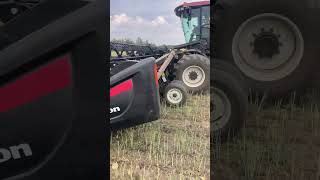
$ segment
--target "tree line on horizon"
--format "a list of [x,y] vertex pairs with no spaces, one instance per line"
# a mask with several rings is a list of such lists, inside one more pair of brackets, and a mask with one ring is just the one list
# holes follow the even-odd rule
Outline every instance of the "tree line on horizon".
[[154,44],[156,43],[152,43],[147,40],[144,40],[140,37],[139,37],[135,40],[133,40],[129,38],[117,39],[112,39],[111,42],[118,43],[134,44],[135,45],[146,46],[144,45],[148,46],[161,47],[170,47],[170,45],[159,45],[161,46]]

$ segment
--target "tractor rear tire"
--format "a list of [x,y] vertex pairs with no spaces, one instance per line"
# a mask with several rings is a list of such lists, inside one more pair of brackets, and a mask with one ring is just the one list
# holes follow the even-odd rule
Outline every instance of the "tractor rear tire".
[[210,85],[210,59],[202,55],[196,54],[191,54],[189,55],[184,55],[175,65],[175,70],[176,74],[175,79],[178,80],[182,81],[186,87],[188,92],[193,93],[202,93],[208,90]]
[[215,11],[214,19],[215,25],[214,33],[215,41],[215,51],[216,57],[233,62],[245,77],[248,84],[254,91],[262,94],[267,93],[268,97],[275,98],[282,97],[292,91],[299,90],[303,90],[310,83],[305,79],[311,79],[315,66],[316,59],[320,54],[317,48],[319,43],[318,29],[317,24],[312,21],[313,13],[310,13],[311,8],[308,8],[307,1],[289,0],[236,0],[231,3],[226,0],[218,0],[217,4],[224,5],[228,5]]
[[211,125],[212,139],[214,143],[223,142],[235,136],[243,126],[247,117],[248,107],[248,93],[246,90],[245,86],[236,75],[236,73],[229,73],[233,72],[234,68],[230,69],[231,65],[227,65],[218,69],[214,66],[212,70],[211,83],[210,94],[211,92],[210,109]]

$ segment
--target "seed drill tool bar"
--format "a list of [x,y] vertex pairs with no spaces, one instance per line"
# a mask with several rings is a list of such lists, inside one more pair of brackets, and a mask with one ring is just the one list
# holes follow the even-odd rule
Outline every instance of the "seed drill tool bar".
[[110,45],[110,52],[114,52],[116,53],[116,57],[112,57],[111,55],[111,60],[122,60],[129,59],[139,60],[151,57],[157,58],[168,52],[168,50],[165,46],[164,48],[156,47],[148,45],[136,45],[132,44],[122,43],[111,42]]

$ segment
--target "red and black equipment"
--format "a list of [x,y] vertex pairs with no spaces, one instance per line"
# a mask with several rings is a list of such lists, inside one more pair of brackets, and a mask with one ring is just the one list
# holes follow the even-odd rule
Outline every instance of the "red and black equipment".
[[160,106],[159,87],[157,73],[157,68],[154,57],[150,57],[139,61],[129,61],[131,60],[124,61],[111,69],[110,88],[110,125],[112,130],[121,129],[153,121],[159,119],[160,115]]
[[4,26],[0,26],[0,68],[0,179],[46,180],[69,179],[106,179],[108,172],[108,129],[109,125],[107,109],[107,103],[109,99],[109,92],[107,75],[108,69],[105,60],[107,53],[104,46],[107,41],[107,0],[44,0],[7,21]]

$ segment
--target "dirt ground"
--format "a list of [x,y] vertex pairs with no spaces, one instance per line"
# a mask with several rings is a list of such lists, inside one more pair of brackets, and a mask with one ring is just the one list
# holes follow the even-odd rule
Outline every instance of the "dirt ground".
[[199,96],[190,96],[186,106],[179,108],[174,108],[168,107],[163,104],[161,109],[161,119],[154,122],[117,132],[112,135],[111,146],[111,161],[110,165],[111,173],[111,179],[189,179],[204,179],[209,180],[210,170],[210,121],[209,123],[210,110],[209,106],[210,98],[208,95],[201,95]]
[[320,96],[317,90],[298,98],[294,93],[287,102],[281,100],[271,104],[262,102],[251,102],[249,117],[246,127],[238,137],[226,143],[218,143],[214,145],[213,152],[214,172],[213,179],[222,180],[233,180],[237,179],[250,180],[320,180],[320,124],[319,103]]

